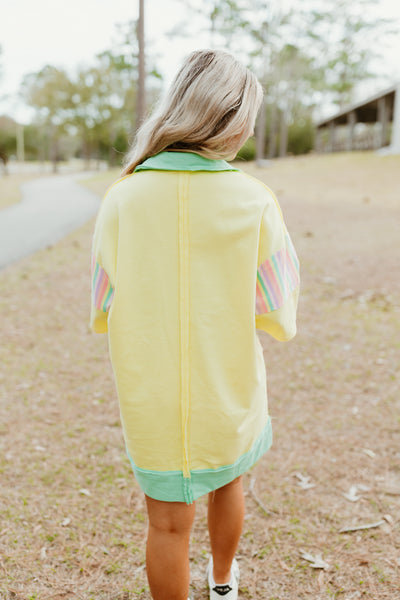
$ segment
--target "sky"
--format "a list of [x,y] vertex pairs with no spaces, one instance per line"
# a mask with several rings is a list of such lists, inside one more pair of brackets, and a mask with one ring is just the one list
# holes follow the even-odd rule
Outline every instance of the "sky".
[[[138,17],[138,0],[0,0],[0,42],[2,53],[0,61],[3,76],[0,82],[0,114],[8,114],[22,122],[28,122],[33,114],[18,99],[17,93],[24,74],[36,72],[47,64],[64,68],[72,73],[79,64],[91,64],[96,54],[112,46],[116,36],[116,25]],[[157,66],[168,84],[185,55],[194,49],[210,46],[209,34],[170,39],[165,34],[180,23],[184,12],[181,0],[146,0],[145,29],[147,47],[155,57]],[[393,75],[393,81],[400,80],[400,35],[384,50],[387,72]],[[400,0],[379,0],[376,15],[400,21]],[[374,85],[372,81],[368,85],[368,92],[375,93]],[[284,0],[289,3],[295,0]]]

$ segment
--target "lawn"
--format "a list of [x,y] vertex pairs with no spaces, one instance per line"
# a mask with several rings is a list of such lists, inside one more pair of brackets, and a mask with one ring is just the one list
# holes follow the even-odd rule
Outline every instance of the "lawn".
[[[266,182],[277,194],[301,262],[302,288],[296,339],[284,345],[261,333],[269,382],[269,403],[274,429],[274,446],[244,478],[247,514],[238,556],[241,568],[240,597],[249,600],[400,599],[400,397],[399,392],[400,336],[399,218],[400,158],[359,153],[303,157],[273,161],[270,168],[259,169],[253,164],[239,166]],[[90,249],[93,226],[93,221],[55,245],[0,272],[3,340],[0,349],[0,516],[0,598],[7,600],[111,600],[150,599],[144,566],[146,518],[143,496],[132,475],[124,449],[118,407],[107,351],[107,339],[89,332]],[[208,551],[205,499],[199,499],[191,546],[192,600],[208,598],[204,577]],[[84,183],[101,194],[118,174],[114,172]]]

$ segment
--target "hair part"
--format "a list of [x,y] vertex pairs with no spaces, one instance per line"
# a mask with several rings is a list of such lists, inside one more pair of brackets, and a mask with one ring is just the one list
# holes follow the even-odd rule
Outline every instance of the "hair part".
[[256,116],[262,100],[263,90],[255,75],[227,52],[216,50],[199,50],[192,53],[187,57],[172,83],[165,97],[153,115],[145,121],[138,131],[134,143],[125,158],[123,175],[130,174],[147,158],[165,150],[195,152],[207,158],[232,160],[245,141],[252,133]]

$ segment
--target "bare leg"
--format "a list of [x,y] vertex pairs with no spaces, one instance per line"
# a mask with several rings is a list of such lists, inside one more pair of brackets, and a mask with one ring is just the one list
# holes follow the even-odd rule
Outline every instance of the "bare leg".
[[180,502],[165,502],[146,497],[146,501],[149,518],[149,524],[146,554],[146,560],[147,574],[151,592],[154,600],[187,600],[188,596],[190,578],[189,559],[189,547],[190,535],[195,513],[195,504],[188,505]]
[[244,499],[242,478],[241,476],[224,486],[209,494],[208,507],[208,526],[214,567],[213,574],[215,583],[228,583],[230,579],[230,573],[232,562],[236,552],[242,531],[244,518]]

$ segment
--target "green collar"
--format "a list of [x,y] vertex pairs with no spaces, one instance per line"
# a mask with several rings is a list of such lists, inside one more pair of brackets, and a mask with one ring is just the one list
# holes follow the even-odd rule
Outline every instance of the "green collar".
[[143,170],[185,171],[239,171],[224,160],[215,160],[206,158],[196,153],[190,152],[184,152],[164,151],[147,159],[142,163],[136,167],[135,172]]

